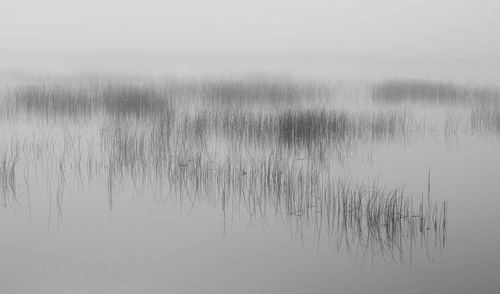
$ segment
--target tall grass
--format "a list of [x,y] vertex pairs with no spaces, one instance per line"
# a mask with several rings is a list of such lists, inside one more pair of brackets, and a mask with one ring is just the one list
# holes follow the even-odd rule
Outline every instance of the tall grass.
[[406,111],[351,112],[343,110],[324,110],[320,109],[298,110],[289,109],[270,112],[246,110],[235,110],[231,108],[213,108],[199,112],[192,118],[186,117],[182,123],[183,132],[191,134],[199,138],[206,138],[210,136],[223,137],[235,144],[243,144],[286,147],[293,150],[298,149],[306,149],[313,152],[318,147],[327,148],[344,147],[349,146],[354,147],[359,144],[397,140],[407,140],[411,137],[420,135],[424,127],[413,119]]
[[[337,246],[344,244],[348,249],[355,245],[365,247],[382,246],[384,254],[407,250],[408,242],[414,242],[416,237],[428,233],[426,227],[442,218],[441,214],[430,214],[426,211],[436,211],[434,204],[419,203],[412,207],[411,196],[406,194],[403,187],[388,188],[378,184],[360,181],[337,174],[333,166],[321,163],[321,158],[311,158],[304,160],[279,149],[260,149],[254,153],[245,154],[236,149],[220,159],[214,158],[204,145],[197,144],[196,137],[184,136],[184,130],[170,127],[167,122],[147,120],[139,122],[134,118],[111,119],[98,130],[98,136],[68,130],[51,134],[36,134],[22,138],[12,137],[9,145],[5,147],[5,156],[0,175],[5,203],[18,203],[15,187],[20,184],[16,178],[16,169],[27,170],[31,177],[39,177],[41,172],[47,177],[47,192],[50,201],[49,208],[56,208],[58,224],[62,221],[66,187],[78,185],[82,187],[97,185],[107,188],[109,209],[113,211],[113,198],[131,186],[138,191],[156,191],[160,203],[167,201],[185,202],[194,205],[212,205],[223,210],[224,215],[238,215],[245,212],[253,220],[274,218],[283,220],[297,228],[313,227],[319,239],[322,235],[337,239]],[[29,187],[29,176],[25,176],[24,184]],[[434,228],[442,231],[442,226],[438,225]]]
[[[79,134],[67,133],[54,142],[51,137],[43,136],[21,141],[13,139],[14,144],[7,149],[11,155],[5,160],[0,179],[4,188],[4,203],[20,203],[13,188],[20,184],[16,178],[15,168],[31,171],[30,176],[37,178],[41,173],[46,175],[50,209],[55,208],[58,224],[62,222],[66,187],[81,183],[83,187],[97,185],[107,189],[109,210],[114,210],[113,199],[130,188],[140,191],[154,192],[159,203],[174,202],[195,205],[209,205],[221,209],[224,216],[232,217],[244,214],[254,221],[274,219],[294,228],[292,233],[296,234],[308,227],[313,229],[315,238],[326,238],[334,241],[338,249],[342,246],[349,251],[355,248],[365,250],[372,256],[389,256],[395,259],[408,258],[409,250],[421,239],[426,247],[433,236],[435,246],[440,248],[445,245],[446,221],[445,203],[433,203],[428,195],[427,201],[414,201],[412,196],[405,191],[404,186],[389,187],[376,181],[363,181],[337,174],[332,166],[319,164],[319,160],[300,160],[285,154],[271,151],[250,157],[237,156],[232,153],[221,160],[214,160],[206,150],[197,146],[176,149],[163,145],[157,145],[157,132],[142,134],[142,126],[121,126],[113,130],[102,131],[98,146],[83,138]],[[24,184],[30,187],[27,179]]]
[[375,102],[388,103],[400,103],[405,102],[443,104],[466,104],[479,101],[484,102],[498,101],[500,98],[500,93],[498,89],[484,87],[462,86],[449,83],[443,83],[420,80],[393,80],[375,84],[372,89],[372,98]]
[[490,105],[491,106],[482,105],[478,105],[470,110],[470,127],[473,132],[489,133],[500,134],[500,106],[495,107]]
[[16,169],[19,159],[19,145],[14,141],[9,147],[0,157],[0,189],[2,197],[0,203],[4,207],[17,205],[18,201],[17,196]]
[[[317,238],[337,239],[337,246],[345,245],[348,250],[358,247],[374,255],[403,255],[417,238],[426,239],[431,231],[440,236],[445,232],[446,215],[444,205],[421,201],[414,204],[412,198],[401,186],[385,187],[376,182],[357,180],[343,175],[337,171],[333,155],[354,150],[359,146],[401,140],[406,141],[426,131],[426,127],[405,110],[380,110],[358,111],[314,105],[303,108],[303,100],[313,101],[334,95],[334,90],[322,84],[293,83],[288,80],[188,80],[170,80],[163,83],[123,81],[95,81],[91,79],[72,83],[54,81],[16,84],[6,90],[2,112],[6,120],[24,116],[29,121],[41,119],[49,122],[20,137],[7,138],[0,174],[4,203],[16,198],[16,169],[24,170],[24,184],[29,192],[30,178],[44,173],[50,210],[56,208],[58,224],[62,222],[65,197],[69,187],[97,186],[106,189],[110,214],[114,207],[114,200],[123,190],[148,191],[162,204],[170,201],[195,205],[209,205],[221,209],[224,216],[246,214],[251,220],[276,219],[296,228],[295,233],[306,227],[313,228]],[[85,125],[66,123],[77,120]]]
[[103,78],[103,80],[97,80],[90,78],[81,78],[73,80],[63,79],[31,80],[9,84],[2,88],[2,108],[4,115],[25,113],[44,117],[48,119],[61,117],[91,118],[104,112],[105,115],[121,115],[141,117],[170,114],[176,103],[184,106],[193,103],[207,103],[219,105],[236,105],[243,106],[264,104],[273,105],[285,103],[292,104],[305,99],[316,99],[334,96],[334,88],[324,83],[296,82],[286,79],[255,78],[248,80],[216,80],[212,79],[198,80],[188,80],[166,79],[159,81],[140,80],[136,81],[124,79]]
[[236,104],[240,106],[257,103],[269,103],[273,104],[292,103],[300,101],[304,99],[315,99],[327,97],[332,97],[335,93],[333,88],[324,83],[306,83],[294,81],[287,79],[273,79],[252,78],[243,80],[206,80],[201,83],[201,95],[204,99],[221,104]]

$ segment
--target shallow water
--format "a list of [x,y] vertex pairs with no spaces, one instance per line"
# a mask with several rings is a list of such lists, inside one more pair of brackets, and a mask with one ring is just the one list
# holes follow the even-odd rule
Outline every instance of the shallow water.
[[[318,209],[293,213],[281,210],[267,200],[252,204],[244,201],[259,199],[259,195],[240,199],[217,195],[189,197],[189,192],[174,189],[177,193],[166,193],[148,172],[141,173],[140,160],[136,162],[138,168],[123,165],[124,177],[111,175],[111,159],[124,154],[102,143],[106,136],[99,135],[101,120],[79,123],[62,120],[46,123],[24,118],[16,122],[2,122],[2,150],[12,150],[11,142],[18,140],[21,146],[34,146],[42,141],[42,150],[30,149],[31,160],[21,156],[15,168],[15,194],[9,182],[3,182],[0,221],[1,248],[0,261],[0,293],[283,293],[495,293],[500,287],[498,276],[500,269],[500,218],[497,211],[500,206],[500,140],[492,134],[472,134],[461,129],[450,138],[444,136],[441,128],[418,134],[410,139],[363,143],[337,161],[332,159],[336,152],[326,153],[326,166],[321,169],[365,183],[379,182],[380,186],[405,185],[405,197],[414,199],[415,208],[420,201],[447,202],[446,230],[429,228],[426,234],[419,234],[401,243],[362,243],[347,231],[325,232],[326,225],[318,226]],[[210,155],[202,155],[217,162],[231,147],[223,148],[222,140],[213,139]],[[441,111],[436,114],[415,107],[412,112],[417,116],[420,111],[439,122]],[[291,166],[299,171],[310,171],[296,166],[308,164],[306,159]],[[189,169],[191,163],[179,163],[175,170]],[[76,166],[78,154],[83,156],[82,167]],[[72,143],[71,149],[60,145],[61,140]],[[74,138],[83,138],[78,146]],[[87,158],[93,170],[88,171]],[[89,155],[94,145],[96,154]],[[190,174],[179,173],[189,178]]]

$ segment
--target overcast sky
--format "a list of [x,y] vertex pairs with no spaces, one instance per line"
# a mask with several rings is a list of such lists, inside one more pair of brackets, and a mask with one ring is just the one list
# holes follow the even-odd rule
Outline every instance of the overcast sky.
[[500,65],[500,1],[474,0],[311,0],[305,1],[283,0],[217,0],[213,1],[191,0],[157,1],[151,0],[0,0],[0,68],[71,68],[75,69],[110,68],[179,68],[193,66],[264,69],[287,68],[369,67],[374,68],[437,66],[441,67],[458,66],[477,69],[496,68]]

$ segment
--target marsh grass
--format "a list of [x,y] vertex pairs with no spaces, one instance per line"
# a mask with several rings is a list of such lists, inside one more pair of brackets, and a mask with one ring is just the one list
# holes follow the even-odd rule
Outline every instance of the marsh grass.
[[500,106],[495,107],[490,105],[491,106],[483,105],[478,105],[470,110],[470,128],[472,132],[500,134]]
[[393,80],[375,84],[372,89],[372,98],[375,102],[380,103],[398,104],[406,102],[415,103],[448,104],[469,104],[477,102],[488,103],[500,100],[500,93],[497,89],[484,87],[462,86],[449,83],[443,83],[420,80]]
[[10,199],[20,203],[13,189],[17,184],[15,169],[28,170],[29,176],[25,176],[25,186],[30,187],[29,177],[39,178],[41,172],[47,176],[46,186],[49,203],[49,221],[53,213],[60,228],[63,218],[64,202],[67,187],[79,185],[83,188],[96,185],[103,187],[107,192],[110,214],[114,208],[114,198],[130,189],[142,194],[149,190],[161,206],[167,203],[187,204],[191,207],[208,205],[220,209],[225,221],[245,214],[253,222],[270,223],[275,219],[291,228],[293,236],[303,235],[303,231],[312,228],[315,238],[326,238],[335,242],[338,249],[343,248],[350,252],[360,250],[373,258],[380,257],[406,260],[409,249],[420,238],[425,246],[429,243],[428,238],[434,236],[434,246],[442,249],[446,218],[440,204],[432,203],[428,192],[427,202],[414,203],[411,197],[402,186],[389,187],[376,181],[362,181],[336,174],[332,166],[319,163],[321,158],[302,160],[287,153],[270,149],[266,152],[260,151],[250,156],[244,156],[236,149],[220,160],[215,160],[205,147],[195,143],[194,138],[183,139],[183,144],[179,144],[171,138],[167,139],[160,131],[131,118],[126,120],[111,120],[110,124],[100,130],[98,145],[77,132],[66,131],[56,139],[51,136],[35,136],[27,140],[12,139],[13,144],[6,147],[7,153],[1,179],[4,188],[4,204]]
[[69,117],[76,116],[85,118],[89,116],[92,110],[92,104],[91,93],[82,88],[79,89],[61,85],[26,85],[11,90],[13,112],[18,113],[22,112],[31,115],[41,116],[47,118],[57,115],[58,116]]
[[2,196],[2,200],[0,203],[3,207],[12,206],[18,204],[17,193],[16,172],[16,168],[19,160],[19,147],[16,143],[15,145],[11,145],[9,149],[4,152],[3,156],[0,157],[0,188]]
[[243,106],[251,104],[275,104],[280,105],[284,103],[295,103],[307,99],[319,99],[327,97],[333,97],[335,93],[334,89],[326,83],[305,83],[283,78],[273,79],[252,78],[241,80],[206,80],[201,82],[201,96],[207,100],[218,104]]
[[[105,188],[110,214],[115,208],[114,199],[127,190],[150,195],[161,205],[171,202],[188,206],[207,205],[221,209],[224,219],[244,213],[253,222],[261,221],[266,223],[273,219],[284,222],[294,234],[302,236],[303,229],[312,228],[317,239],[326,238],[337,241],[335,246],[358,251],[370,256],[404,256],[419,238],[426,241],[432,231],[438,240],[445,233],[446,213],[445,204],[435,204],[429,200],[414,203],[402,186],[391,187],[380,185],[378,181],[363,181],[344,176],[337,172],[335,159],[341,153],[348,153],[363,145],[410,140],[425,133],[428,126],[418,121],[405,110],[382,110],[360,111],[314,106],[314,100],[334,96],[335,90],[321,84],[296,84],[286,80],[218,80],[186,81],[172,80],[162,84],[125,81],[88,81],[16,84],[6,92],[2,112],[7,120],[14,116],[27,115],[27,120],[41,118],[47,123],[22,138],[10,137],[4,147],[0,177],[4,203],[19,203],[16,191],[16,169],[22,170],[29,202],[30,178],[45,174],[50,220],[54,207],[58,225],[62,224],[65,196],[71,186],[83,190],[93,185]],[[314,107],[303,108],[302,100],[309,100]],[[89,125],[73,124],[80,120]],[[436,242],[436,247],[443,247],[443,242]],[[453,129],[453,122],[448,122],[449,129]]]
[[199,112],[192,118],[187,117],[181,122],[184,133],[190,134],[200,141],[205,141],[211,136],[222,137],[236,145],[259,146],[274,146],[274,148],[285,148],[289,150],[304,150],[312,154],[320,150],[351,148],[368,143],[387,142],[400,140],[404,141],[419,136],[424,131],[425,126],[417,122],[405,111],[353,112],[342,110],[323,110],[319,109],[299,110],[289,109],[270,113],[261,111],[243,110],[235,110],[231,108],[212,108]]
[[147,116],[172,115],[172,101],[163,97],[159,89],[147,86],[123,83],[94,86],[83,83],[75,85],[61,85],[56,83],[47,85],[43,84],[31,84],[19,86],[10,89],[7,97],[4,101],[4,113],[12,115],[12,113],[16,115],[25,114],[29,116],[44,118],[46,120],[51,120],[59,118],[82,120],[87,120],[104,114],[108,116],[133,116],[137,118],[142,118]]
[[77,77],[73,79],[35,79],[9,84],[2,87],[2,110],[4,116],[24,114],[41,116],[47,119],[62,117],[75,117],[79,119],[93,118],[97,115],[132,116],[138,118],[168,115],[172,115],[179,105],[185,106],[194,103],[208,103],[214,105],[246,107],[253,105],[272,105],[293,104],[303,100],[315,100],[335,96],[333,87],[325,83],[301,82],[284,79],[254,78],[250,79],[216,80],[212,79],[194,80],[165,79],[160,81],[117,79],[103,77],[102,80],[86,77]]

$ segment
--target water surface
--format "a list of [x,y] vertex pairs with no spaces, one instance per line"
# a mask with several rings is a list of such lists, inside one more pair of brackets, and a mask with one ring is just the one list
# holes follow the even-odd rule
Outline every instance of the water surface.
[[[433,104],[428,101],[381,103],[370,96],[370,85],[362,84],[352,87],[299,84],[288,81],[249,83],[211,81],[204,83],[178,83],[173,93],[170,87],[128,86],[117,92],[113,85],[85,88],[95,96],[68,86],[51,92],[32,85],[4,91],[4,109],[1,126],[1,220],[0,291],[6,293],[200,293],[335,293],[495,293],[499,287],[500,257],[496,252],[500,245],[500,219],[497,212],[500,202],[500,144],[492,113],[472,120],[474,105],[462,100],[448,104]],[[370,201],[381,204],[380,209],[368,209]],[[173,100],[163,100],[166,94],[175,94]]]

